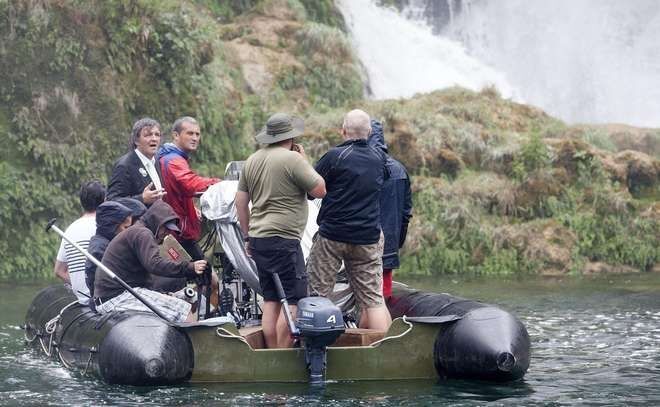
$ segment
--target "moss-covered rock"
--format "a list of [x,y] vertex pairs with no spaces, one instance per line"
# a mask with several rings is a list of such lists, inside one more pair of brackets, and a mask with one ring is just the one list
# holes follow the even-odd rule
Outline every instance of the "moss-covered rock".
[[509,225],[498,228],[495,232],[497,245],[503,249],[514,248],[528,259],[533,259],[537,264],[539,274],[547,275],[561,275],[570,272],[573,267],[572,262],[576,236],[567,228],[562,226],[552,219],[513,225]]
[[640,152],[629,150],[625,150],[615,155],[614,160],[616,163],[620,164],[627,170],[626,183],[630,192],[634,194],[640,194],[647,190],[657,189],[660,182],[660,161]]

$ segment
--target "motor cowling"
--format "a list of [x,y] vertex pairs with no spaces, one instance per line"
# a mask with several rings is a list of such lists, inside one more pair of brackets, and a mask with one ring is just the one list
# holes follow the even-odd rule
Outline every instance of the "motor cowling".
[[328,299],[323,297],[308,297],[298,301],[297,318],[296,326],[300,332],[301,337],[305,347],[305,352],[307,365],[310,372],[310,384],[322,384],[325,380],[327,346],[332,345],[341,334],[345,332],[345,328],[342,314],[340,309]]

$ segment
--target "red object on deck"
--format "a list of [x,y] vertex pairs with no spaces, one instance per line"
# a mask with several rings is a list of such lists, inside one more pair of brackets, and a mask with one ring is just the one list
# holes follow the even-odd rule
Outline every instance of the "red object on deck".
[[392,296],[392,281],[393,269],[383,269],[383,296],[385,300]]

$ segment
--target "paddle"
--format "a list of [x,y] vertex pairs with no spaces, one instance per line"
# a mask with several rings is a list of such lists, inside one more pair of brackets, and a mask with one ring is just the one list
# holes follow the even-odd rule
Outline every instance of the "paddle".
[[130,293],[158,316],[169,323],[174,323],[167,318],[154,306],[141,296],[131,287],[101,262],[76,243],[69,239],[64,232],[55,225],[57,219],[55,218],[47,222],[46,231],[53,230],[82,254],[110,276],[114,280],[117,282]]
[[291,316],[291,315],[287,299],[278,273],[273,273],[272,277],[276,287],[280,301],[284,309],[284,314],[292,336],[296,337],[300,336],[300,331],[295,325]]

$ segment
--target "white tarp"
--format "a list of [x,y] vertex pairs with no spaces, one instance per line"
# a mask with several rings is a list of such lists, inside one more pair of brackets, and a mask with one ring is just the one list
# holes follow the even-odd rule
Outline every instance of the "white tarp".
[[[234,199],[238,185],[238,181],[225,180],[209,187],[207,191],[203,193],[200,199],[202,213],[208,219],[214,222],[223,249],[232,264],[240,275],[254,291],[261,293],[256,266],[253,260],[246,254],[235,208]],[[305,261],[309,255],[312,244],[312,239],[318,228],[316,221],[319,209],[315,203],[309,200],[308,221],[301,240],[301,245]]]

